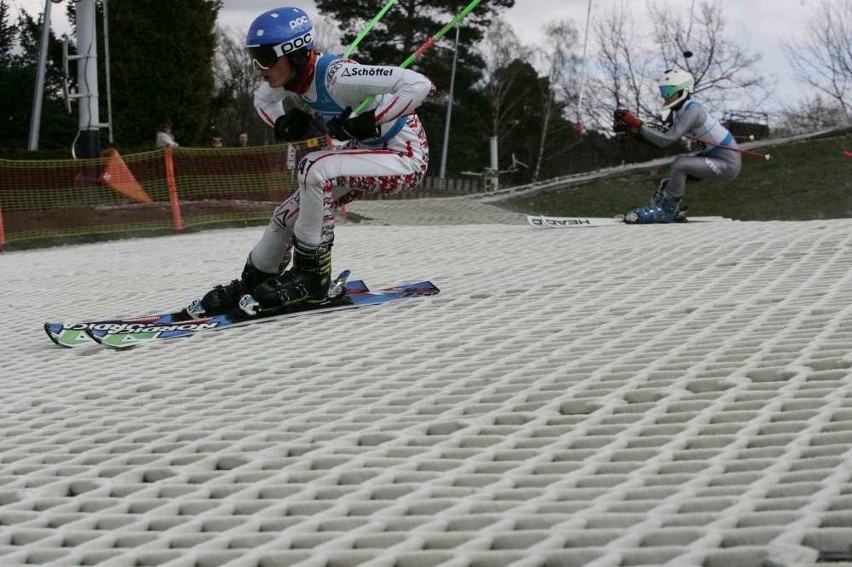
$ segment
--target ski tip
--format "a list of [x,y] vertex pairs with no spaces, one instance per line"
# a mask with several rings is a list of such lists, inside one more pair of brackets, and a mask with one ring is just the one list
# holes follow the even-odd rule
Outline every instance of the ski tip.
[[106,340],[110,335],[103,332],[92,329],[86,329],[85,332],[95,343],[111,349],[122,350],[135,346],[135,342],[125,342],[110,340]]
[[67,348],[67,346],[61,343],[58,337],[57,333],[60,328],[61,330],[61,324],[55,323],[45,322],[43,325],[44,330],[52,342],[53,342],[57,345]]
[[90,337],[95,343],[99,344],[103,344],[102,341],[103,339],[101,335],[99,335],[91,329],[87,329],[84,331],[86,335]]
[[43,325],[45,331],[49,338],[57,345],[67,349],[91,345],[92,341],[83,330],[78,329],[68,328],[66,324],[60,323],[52,323],[48,322]]

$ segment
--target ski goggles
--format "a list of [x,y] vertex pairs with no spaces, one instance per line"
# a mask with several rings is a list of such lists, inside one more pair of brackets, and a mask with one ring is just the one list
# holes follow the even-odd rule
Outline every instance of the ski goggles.
[[663,85],[659,87],[660,94],[664,98],[668,98],[676,94],[682,90],[680,87],[673,85]]
[[259,69],[266,70],[273,66],[283,54],[280,53],[275,49],[280,46],[266,45],[261,46],[249,46],[247,49],[248,54],[251,59],[254,66]]
[[312,34],[310,31],[296,38],[278,44],[256,45],[247,47],[248,54],[256,68],[263,70],[267,70],[273,66],[282,57],[287,54],[310,46],[312,47]]

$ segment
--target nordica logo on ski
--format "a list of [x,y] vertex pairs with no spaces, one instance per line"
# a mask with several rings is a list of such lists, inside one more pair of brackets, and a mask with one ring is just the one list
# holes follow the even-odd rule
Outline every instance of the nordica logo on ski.
[[372,68],[357,67],[353,68],[344,68],[341,76],[391,76],[393,73],[393,69],[372,67]]
[[69,330],[85,330],[104,331],[111,334],[122,333],[132,333],[141,331],[150,332],[189,331],[196,331],[216,328],[218,324],[216,321],[203,323],[197,322],[186,322],[164,325],[154,325],[139,323],[90,323],[64,324],[62,329]]

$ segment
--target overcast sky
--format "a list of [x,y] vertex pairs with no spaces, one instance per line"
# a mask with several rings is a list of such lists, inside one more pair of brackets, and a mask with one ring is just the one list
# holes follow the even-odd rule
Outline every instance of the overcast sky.
[[[788,71],[782,43],[802,35],[802,25],[819,4],[821,0],[722,0],[727,33],[736,36],[744,42],[750,52],[761,56],[760,72],[775,79],[778,86],[774,100],[767,105],[777,107],[781,102],[794,103],[803,90]],[[545,22],[561,19],[571,19],[582,33],[585,28],[588,0],[516,0],[515,6],[504,14],[525,44],[533,45]],[[268,0],[224,0],[224,8],[220,11],[219,24],[239,31],[245,30],[257,14],[282,4]],[[647,0],[592,0],[592,19],[609,12],[617,5],[635,6],[637,23],[640,29],[647,29],[644,19]],[[40,13],[44,7],[44,0],[9,0],[12,6],[24,7],[32,14]],[[290,0],[286,5],[300,7],[313,16],[318,15],[313,0]],[[67,29],[67,23],[57,21],[53,28],[60,33]],[[687,11],[693,2],[679,0],[678,5]],[[55,17],[64,14],[64,4],[53,10]]]

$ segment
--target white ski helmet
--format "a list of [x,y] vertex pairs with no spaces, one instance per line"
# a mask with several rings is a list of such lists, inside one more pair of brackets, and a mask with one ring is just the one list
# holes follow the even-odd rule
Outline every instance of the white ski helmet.
[[[662,110],[669,110],[681,103],[693,92],[695,81],[691,73],[678,69],[670,69],[665,71],[658,85],[661,96],[666,100]],[[678,94],[679,96],[673,97]]]

